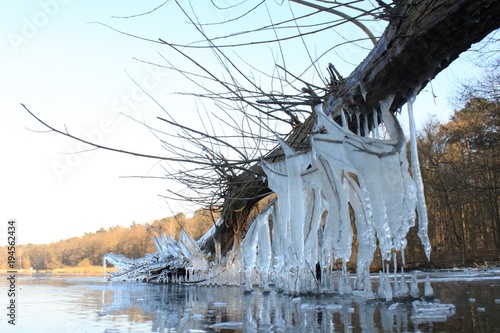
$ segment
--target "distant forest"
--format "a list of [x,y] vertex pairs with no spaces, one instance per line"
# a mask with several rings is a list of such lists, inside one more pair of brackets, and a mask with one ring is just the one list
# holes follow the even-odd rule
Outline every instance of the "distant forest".
[[[431,263],[435,266],[444,266],[480,264],[491,262],[499,263],[500,259],[500,58],[489,67],[483,78],[475,82],[461,84],[454,103],[462,105],[444,125],[431,118],[423,127],[418,137],[418,149],[422,176],[424,182],[429,221],[429,236],[432,244]],[[407,262],[420,262],[424,260],[418,244],[418,238],[415,230],[411,230],[407,238]]]
[[[133,221],[129,227],[114,226],[107,229],[102,228],[94,232],[90,232],[81,237],[76,237],[47,244],[34,244],[20,245],[16,246],[18,269],[50,270],[62,267],[84,267],[94,265],[102,265],[103,255],[109,253],[122,254],[129,258],[141,258],[147,253],[152,253],[156,251],[153,242],[153,235],[159,236],[163,233],[172,235],[177,239],[182,228],[196,240],[207,232],[214,224],[210,211],[201,209],[196,211],[192,217],[188,218],[182,213],[146,224],[139,224]],[[7,249],[3,246],[0,253],[0,269],[7,269]]]

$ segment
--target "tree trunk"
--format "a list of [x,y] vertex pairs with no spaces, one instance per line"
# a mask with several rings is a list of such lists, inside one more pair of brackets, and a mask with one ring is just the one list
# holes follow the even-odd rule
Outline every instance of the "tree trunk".
[[[348,110],[358,110],[362,113],[367,113],[379,107],[379,102],[394,94],[394,100],[390,109],[394,111],[401,107],[413,96],[422,90],[426,85],[431,80],[473,44],[482,40],[487,34],[500,27],[500,0],[395,0],[396,6],[389,11],[390,23],[376,45],[362,63],[347,78],[343,79],[323,102],[324,110],[330,111],[334,117],[339,117],[341,108]],[[232,242],[234,236],[246,220],[253,205],[269,190],[259,175],[264,175],[259,166],[254,166],[251,171],[238,175],[226,194],[222,215],[224,223],[215,234],[227,250]],[[309,146],[309,139],[316,121],[313,115],[302,124],[294,129],[286,140],[291,146],[299,150],[307,150]],[[271,159],[279,158],[279,148],[266,155]],[[203,247],[209,251],[213,251],[213,241],[209,240]],[[352,129],[356,124],[350,124]]]

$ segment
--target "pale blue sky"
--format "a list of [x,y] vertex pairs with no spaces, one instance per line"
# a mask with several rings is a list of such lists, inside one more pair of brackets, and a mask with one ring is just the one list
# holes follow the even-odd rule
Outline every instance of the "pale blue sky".
[[[40,243],[54,241],[117,225],[128,225],[133,221],[142,223],[173,214],[160,196],[170,184],[157,180],[118,178],[122,176],[162,174],[154,161],[103,151],[94,151],[83,154],[68,154],[82,149],[78,144],[53,133],[35,133],[27,129],[44,130],[41,126],[23,110],[19,103],[23,103],[45,121],[59,128],[66,127],[71,132],[109,146],[155,154],[163,153],[158,141],[143,127],[115,112],[124,111],[137,118],[151,121],[162,112],[149,100],[142,97],[127,73],[157,98],[182,121],[192,121],[193,111],[187,100],[165,95],[166,93],[190,88],[181,82],[179,76],[136,61],[132,57],[159,62],[158,52],[177,64],[187,66],[186,62],[161,46],[125,36],[93,22],[108,24],[128,32],[154,39],[158,37],[181,43],[201,39],[172,2],[152,14],[130,19],[115,19],[111,16],[126,16],[146,12],[163,1],[70,1],[44,0],[38,1],[2,1],[0,5],[0,152],[0,245],[5,244],[8,218],[16,218],[19,226],[18,236],[20,243]],[[433,82],[434,92],[438,97],[434,100],[429,92],[423,92],[416,100],[417,125],[433,113],[444,122],[451,113],[448,103],[453,81],[473,75],[473,68],[465,62],[457,61]],[[288,50],[287,66],[294,69],[308,63],[300,46],[282,45]],[[230,17],[235,13],[218,11],[206,4],[199,13],[200,19],[213,22]],[[239,49],[249,57],[271,60],[276,51],[266,46],[257,50]],[[276,20],[290,12],[290,7],[270,1],[268,7]],[[363,51],[343,49],[337,52],[355,63],[363,57]],[[352,26],[338,30],[355,37],[361,33]],[[339,66],[344,75],[348,75],[353,66],[344,63]],[[329,61],[338,65],[339,59],[323,59],[319,67],[324,69]],[[323,39],[312,51],[318,55],[325,46]],[[186,209],[173,202],[169,204],[175,213]],[[242,21],[240,29],[251,23]],[[262,20],[269,20],[267,16],[261,14]],[[219,0],[227,4],[234,1]]]

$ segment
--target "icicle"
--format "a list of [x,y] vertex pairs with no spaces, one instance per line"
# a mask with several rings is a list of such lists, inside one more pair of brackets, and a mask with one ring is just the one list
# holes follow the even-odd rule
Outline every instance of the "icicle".
[[367,297],[373,298],[372,286],[370,278],[370,275],[369,264],[365,270],[364,277],[363,289]]
[[345,111],[342,107],[341,110],[341,115],[342,127],[344,128],[348,128],[348,122],[345,115]]
[[405,254],[406,242],[406,238],[405,240],[405,245],[401,247],[400,254],[401,252],[402,269],[405,265]]
[[385,272],[384,283],[384,287],[383,285],[384,291],[385,301],[388,302],[392,301],[393,299],[393,294],[392,289],[390,283],[390,279],[388,273],[389,275],[388,269],[386,273]]
[[277,195],[277,199],[273,206],[273,226],[272,239],[273,261],[273,268],[276,273],[276,285],[278,289],[286,290],[284,276],[280,273],[286,270],[289,263],[288,257],[292,255],[289,250],[291,245],[291,238],[288,233],[290,229],[288,226],[289,222],[289,213],[287,197],[288,188],[286,164],[282,161],[275,163],[267,163],[263,161],[261,165],[263,169],[268,177],[268,185]]
[[362,191],[357,184],[351,177],[347,175],[346,180],[349,185],[348,190],[348,200],[354,212],[354,220],[357,232],[358,246],[357,267],[356,272],[358,283],[362,284],[363,290],[371,293],[370,272],[370,266],[376,247],[376,243],[375,230],[373,226],[372,215],[371,209],[367,197],[363,195]]
[[416,132],[416,128],[413,113],[413,105],[415,98],[414,96],[409,99],[408,106],[408,111],[410,131],[411,164],[412,168],[413,178],[416,184],[417,190],[417,196],[418,200],[417,204],[417,208],[419,220],[419,229],[418,234],[422,242],[428,260],[430,260],[431,245],[428,236],[428,221],[423,182],[420,170],[418,155]]
[[351,288],[349,272],[347,271],[346,262],[345,260],[342,260],[342,272],[340,276],[339,277],[339,286],[338,290],[341,295],[346,294],[350,294],[352,290]]
[[352,250],[352,229],[349,214],[348,198],[346,194],[339,170],[330,165],[323,157],[318,157],[318,165],[319,175],[322,179],[323,189],[326,199],[328,213],[326,222],[325,223],[323,244],[327,247],[331,246],[330,250],[333,250],[334,259],[341,258],[345,261],[349,260]]
[[355,111],[356,121],[357,135],[360,136],[361,136],[361,127],[360,118],[360,114],[359,110],[357,110]]
[[376,109],[374,109],[373,111],[372,109],[373,123],[374,129],[373,134],[374,134],[373,138],[377,140],[379,140],[380,139],[379,128],[378,113]]
[[295,256],[301,265],[303,260],[304,234],[303,225],[305,218],[304,204],[305,206],[304,194],[302,190],[301,171],[306,169],[309,163],[304,163],[304,157],[296,154],[294,150],[278,137],[280,145],[285,153],[286,157],[285,161],[287,169],[288,191],[289,214],[290,222],[289,226],[290,228]]
[[404,268],[402,267],[401,266],[400,284],[400,297],[405,297],[408,295],[409,291],[408,285],[407,284],[405,278]]
[[364,124],[364,136],[367,137],[368,137],[370,132],[369,129],[369,125],[368,116],[365,112],[365,114],[363,114]]
[[366,102],[366,98],[367,94],[366,88],[364,86],[360,81],[358,85],[360,89],[360,91],[364,101]]
[[283,271],[285,266],[285,239],[285,234],[283,228],[285,223],[281,220],[282,216],[280,212],[281,208],[281,204],[279,198],[273,205],[273,221],[272,240],[273,262],[273,268],[275,273],[275,284],[278,289],[282,289],[284,285],[283,276],[278,273]]
[[[385,283],[384,278],[385,280],[385,275],[383,271],[379,271],[378,282],[378,289],[377,293],[379,297],[384,298],[385,298],[385,294],[384,289]],[[384,267],[384,265],[381,266]]]
[[412,272],[410,287],[410,296],[413,298],[418,298],[420,297],[419,293],[418,284],[416,273],[417,272],[413,271]]
[[106,267],[106,260],[104,256],[102,262],[103,268],[103,272],[104,278],[106,281],[107,276]]
[[258,258],[259,270],[261,274],[261,281],[264,291],[265,292],[269,292],[269,273],[272,261],[272,254],[270,234],[269,225],[269,216],[273,210],[271,205],[258,221]]
[[431,285],[429,275],[427,275],[425,279],[424,290],[424,296],[427,297],[432,297],[434,294],[433,289]]
[[321,215],[323,211],[321,193],[319,186],[312,190],[308,194],[310,206],[307,219],[309,222],[309,227],[305,235],[305,245],[304,249],[306,262],[315,276],[314,282],[316,282],[316,288],[310,287],[310,292],[318,288],[321,283],[322,277],[320,259],[320,239],[319,234],[321,222]]
[[393,254],[393,266],[394,270],[393,273],[394,281],[397,282],[397,258],[395,250],[392,254]]
[[278,273],[276,279],[277,286],[288,292],[295,294],[300,292],[300,288],[304,285],[305,277],[311,275],[305,259],[304,250],[306,230],[304,230],[306,224],[306,205],[307,191],[303,184],[303,174],[311,163],[311,154],[298,154],[278,137],[280,143],[286,156],[285,161],[273,163],[262,163],[262,167],[269,178],[268,186],[278,194],[278,208],[275,215],[273,235],[273,255],[275,259],[273,266]]
[[218,239],[214,239],[215,255],[215,263],[218,265],[222,264],[221,263],[221,244],[219,240]]
[[[245,292],[250,292],[253,290],[252,281],[252,271],[254,267],[256,259],[257,251],[258,233],[257,226],[258,222],[254,221],[251,225],[247,232],[246,236],[241,244],[242,257],[243,257],[244,270]],[[257,218],[261,217],[259,215]]]

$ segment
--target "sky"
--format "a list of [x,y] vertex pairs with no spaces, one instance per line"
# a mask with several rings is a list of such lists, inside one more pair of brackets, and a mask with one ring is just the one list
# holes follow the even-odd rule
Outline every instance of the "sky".
[[[118,225],[127,226],[134,222],[145,223],[180,212],[189,213],[192,208],[162,198],[166,188],[175,189],[176,185],[157,179],[123,177],[128,176],[157,176],[162,174],[158,160],[141,158],[99,150],[88,151],[84,145],[55,133],[47,133],[45,128],[24,110],[21,103],[47,123],[93,142],[117,148],[159,155],[165,154],[160,142],[143,126],[129,117],[150,122],[163,111],[137,87],[142,87],[182,122],[192,122],[195,116],[188,100],[168,93],[190,88],[189,84],[181,82],[179,75],[137,60],[157,62],[162,58],[189,67],[184,59],[177,59],[174,52],[166,53],[164,46],[121,34],[105,25],[150,39],[165,38],[178,42],[201,39],[172,1],[151,14],[124,19],[120,17],[142,14],[160,5],[163,1],[79,1],[61,0],[15,1],[1,1],[0,9],[0,245],[6,245],[7,223],[11,218],[17,221],[17,244],[47,243]],[[433,95],[429,87],[418,96],[415,108],[418,126],[432,115],[444,123],[453,112],[448,100],[453,99],[453,88],[458,80],[473,77],[477,71],[468,61],[459,59],[432,81]],[[198,8],[198,15],[210,23],[235,16],[228,10],[222,14],[208,3]],[[288,69],[304,62],[304,53],[294,52],[287,60]],[[247,50],[245,54],[258,60],[274,52]],[[277,2],[270,2],[269,11],[280,14]],[[346,26],[347,32],[353,36],[361,32]],[[362,53],[351,55],[344,53],[344,58],[362,57]],[[347,77],[350,70],[346,64],[341,69]],[[230,5],[232,0],[220,0],[219,4]],[[239,29],[246,29],[243,20]],[[403,124],[407,121],[403,115],[401,120]]]

